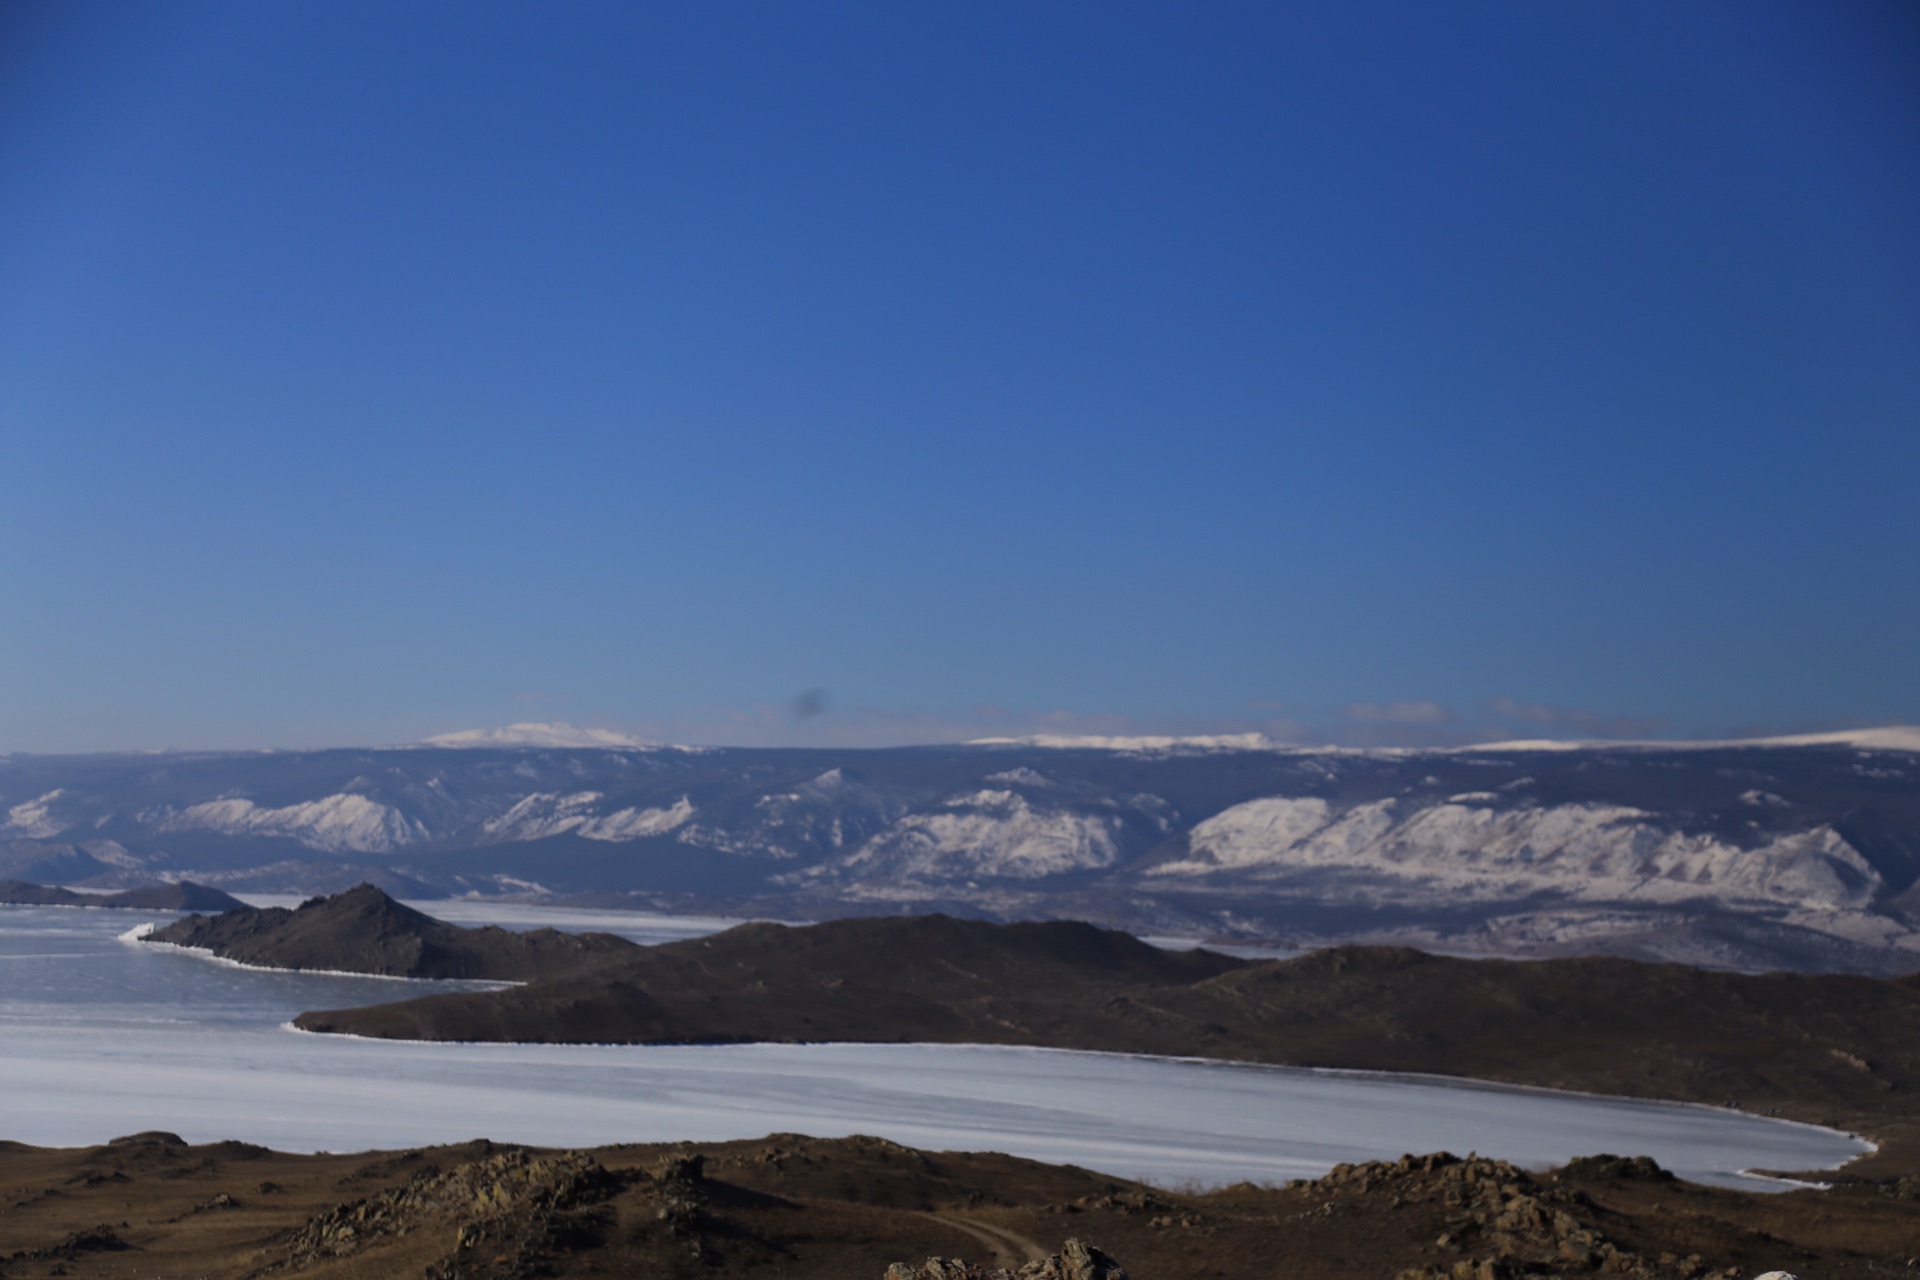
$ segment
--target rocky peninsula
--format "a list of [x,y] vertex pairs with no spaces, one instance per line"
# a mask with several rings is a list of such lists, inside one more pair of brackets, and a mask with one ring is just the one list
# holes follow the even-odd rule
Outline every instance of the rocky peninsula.
[[87,892],[17,880],[0,881],[0,905],[39,905],[222,913],[248,909],[246,903],[221,890],[187,881],[157,884],[104,893]]
[[439,979],[488,979],[516,982],[558,977],[593,967],[638,950],[634,944],[610,934],[569,934],[551,929],[518,932],[497,927],[465,928],[442,922],[392,899],[377,887],[364,884],[341,894],[310,899],[293,909],[240,907],[217,915],[192,914],[152,932],[145,940],[207,951],[238,963],[274,968],[362,973],[382,976]]

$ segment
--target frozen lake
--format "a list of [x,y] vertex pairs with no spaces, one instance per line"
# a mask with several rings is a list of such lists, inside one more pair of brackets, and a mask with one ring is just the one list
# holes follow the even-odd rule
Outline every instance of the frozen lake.
[[[292,1151],[407,1147],[479,1137],[555,1145],[746,1138],[783,1130],[829,1137],[863,1132],[930,1149],[991,1149],[1165,1183],[1271,1181],[1320,1174],[1333,1164],[1443,1149],[1494,1155],[1535,1167],[1601,1151],[1648,1155],[1693,1180],[1756,1188],[1776,1186],[1740,1175],[1745,1168],[1831,1168],[1867,1148],[1844,1134],[1716,1109],[1362,1073],[1315,1071],[1019,1048],[910,1045],[663,1047],[406,1044],[298,1034],[282,1025],[297,1011],[398,998],[459,985],[253,971],[117,941],[117,934],[152,916],[118,911],[0,907],[0,1137],[44,1145],[83,1145],[144,1128],[169,1128],[196,1142],[234,1137]],[[594,922],[645,941],[702,932],[709,924],[639,919]],[[532,925],[552,916],[523,908],[503,924]],[[465,924],[492,917],[469,905]]]

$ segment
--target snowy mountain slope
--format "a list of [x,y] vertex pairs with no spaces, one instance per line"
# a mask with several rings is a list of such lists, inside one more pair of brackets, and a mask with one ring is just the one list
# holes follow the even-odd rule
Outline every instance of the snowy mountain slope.
[[1111,869],[1126,856],[1155,846],[1173,832],[1176,813],[1161,797],[1145,793],[1109,794],[1070,776],[1063,780],[1024,765],[985,774],[981,783],[914,808],[854,848],[789,882],[852,887],[877,881],[892,891],[911,884],[934,890],[950,884],[999,879],[1029,882]]
[[989,789],[942,801],[937,810],[907,815],[838,863],[838,869],[854,879],[877,873],[923,880],[944,880],[950,878],[1010,877],[1027,880],[1070,871],[1110,867],[1118,860],[1117,830],[1121,822],[1119,815],[1040,808],[1011,790]]
[[1388,936],[1465,949],[1637,948],[1637,954],[1714,955],[1728,963],[1919,967],[1920,825],[1920,754],[1874,739],[1742,745],[1521,747],[1423,752],[1310,751],[1226,743],[1010,744],[875,750],[654,750],[623,743],[0,759],[0,865],[103,886],[161,875],[278,892],[312,891],[365,875],[410,891],[552,893],[647,905],[798,917],[845,913],[871,903],[1010,916],[1072,915],[1149,931],[1293,941]]
[[1318,798],[1269,798],[1234,807],[1199,824],[1188,834],[1189,856],[1151,868],[1151,877],[1239,875],[1268,882],[1318,870],[1373,874],[1366,891],[1377,900],[1403,900],[1411,894],[1445,893],[1455,900],[1491,901],[1542,892],[1558,893],[1570,901],[1664,902],[1724,901],[1831,910],[1864,910],[1886,886],[1873,865],[1829,825],[1740,845],[1703,833],[1686,833],[1641,808],[1586,804],[1496,808],[1490,792],[1423,807],[1388,798],[1337,812]]
[[606,842],[626,842],[662,834],[682,826],[694,816],[695,811],[684,795],[671,806],[639,808],[629,806],[606,813],[600,792],[587,791],[571,794],[536,792],[519,800],[504,813],[481,823],[481,831],[490,843],[508,843],[540,840],[571,832],[583,838]]
[[427,838],[427,828],[417,820],[362,795],[338,794],[276,808],[263,808],[248,799],[234,798],[211,801],[154,816],[154,828],[161,832],[204,831],[235,835],[285,836],[313,849],[329,852],[389,853]]
[[43,839],[60,834],[71,824],[54,817],[50,808],[65,794],[62,788],[56,788],[44,794],[8,807],[6,822],[0,825],[0,837]]
[[903,814],[906,803],[845,768],[836,766],[788,787],[769,790],[730,810],[727,819],[689,825],[675,837],[683,844],[733,855],[807,861],[837,853],[886,828]]

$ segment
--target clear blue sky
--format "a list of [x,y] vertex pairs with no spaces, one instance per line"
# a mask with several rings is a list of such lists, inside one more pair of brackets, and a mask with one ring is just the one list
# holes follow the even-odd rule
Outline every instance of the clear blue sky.
[[[1036,728],[1256,729],[1369,742],[1501,732],[1689,734],[1920,719],[1920,6],[1826,1],[1301,4],[171,3],[11,0],[0,7],[0,751],[389,742],[515,720],[559,720],[709,741],[888,742]],[[826,714],[794,718],[792,697],[827,690]]]

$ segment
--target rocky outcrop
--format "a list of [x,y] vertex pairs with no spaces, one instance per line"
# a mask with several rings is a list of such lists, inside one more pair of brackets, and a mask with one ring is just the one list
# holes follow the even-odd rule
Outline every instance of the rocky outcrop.
[[132,1134],[111,1138],[107,1145],[111,1147],[139,1147],[154,1146],[168,1148],[183,1148],[188,1145],[182,1137],[170,1131],[160,1130],[147,1130]]
[[[47,1261],[70,1263],[77,1261],[82,1254],[123,1251],[131,1247],[117,1235],[112,1227],[103,1224],[69,1234],[58,1243],[38,1248],[16,1251],[7,1261]],[[55,1270],[53,1274],[64,1274],[64,1270]]]
[[[1417,1204],[1441,1208],[1446,1228],[1433,1241],[1431,1262],[1401,1271],[1397,1280],[1515,1280],[1518,1276],[1596,1272],[1642,1280],[1738,1280],[1739,1268],[1711,1271],[1700,1256],[1663,1253],[1651,1258],[1605,1236],[1592,1221],[1591,1202],[1574,1190],[1540,1181],[1506,1161],[1440,1153],[1337,1167],[1320,1179],[1292,1184],[1327,1196],[1326,1209],[1361,1198],[1396,1211]],[[1658,1179],[1664,1172],[1649,1158],[1594,1157],[1587,1172],[1601,1176]]]
[[486,1241],[498,1255],[509,1241],[524,1245],[544,1237],[553,1214],[607,1198],[619,1185],[591,1156],[578,1152],[539,1156],[517,1148],[444,1171],[425,1169],[397,1190],[336,1206],[297,1231],[288,1244],[283,1268],[296,1270],[355,1254],[379,1241],[429,1225],[456,1221],[453,1259],[442,1267],[448,1275],[459,1274],[455,1259]]
[[920,1266],[896,1262],[885,1272],[885,1280],[1129,1280],[1127,1272],[1106,1253],[1077,1239],[1068,1239],[1059,1253],[1026,1264],[1017,1270],[987,1269],[960,1259],[943,1260],[933,1256]]

